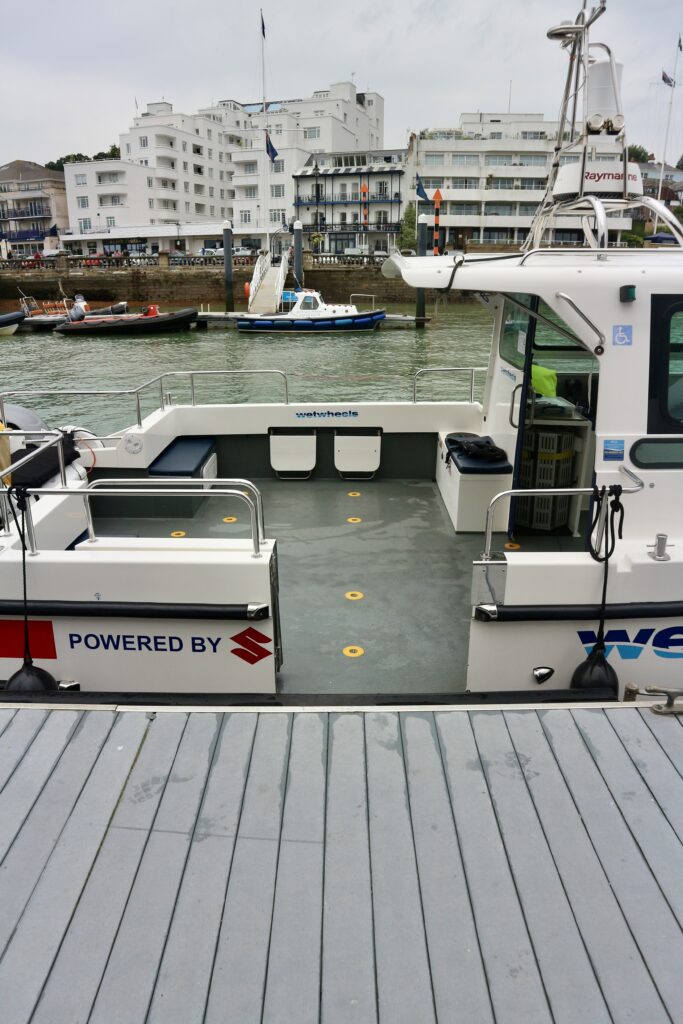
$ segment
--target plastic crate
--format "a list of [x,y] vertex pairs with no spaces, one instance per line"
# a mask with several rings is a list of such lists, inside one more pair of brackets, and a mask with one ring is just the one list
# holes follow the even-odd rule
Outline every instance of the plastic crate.
[[535,529],[544,530],[552,530],[565,525],[568,523],[570,496],[547,497],[539,496],[533,499],[533,510],[531,516],[531,521],[528,525]]

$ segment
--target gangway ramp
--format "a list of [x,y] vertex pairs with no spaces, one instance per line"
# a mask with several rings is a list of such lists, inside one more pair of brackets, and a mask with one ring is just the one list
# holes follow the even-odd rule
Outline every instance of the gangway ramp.
[[280,304],[289,266],[289,259],[288,250],[282,253],[278,266],[273,266],[270,253],[262,254],[255,265],[249,295],[248,312],[258,314],[271,314],[278,311]]

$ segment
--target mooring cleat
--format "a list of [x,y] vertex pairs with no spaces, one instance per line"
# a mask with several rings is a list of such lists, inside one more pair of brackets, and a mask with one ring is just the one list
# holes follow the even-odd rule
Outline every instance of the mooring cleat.
[[651,709],[654,713],[670,715],[683,715],[683,702],[676,704],[676,700],[683,697],[683,689],[673,689],[653,687],[646,687],[642,692],[653,695],[661,695],[666,697],[666,703],[652,705]]

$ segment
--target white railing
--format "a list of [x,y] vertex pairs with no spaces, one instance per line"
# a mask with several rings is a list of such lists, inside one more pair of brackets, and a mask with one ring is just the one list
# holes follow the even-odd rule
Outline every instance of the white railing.
[[248,303],[248,310],[251,310],[252,305],[261,284],[271,266],[271,257],[270,252],[261,254],[255,264],[250,289]]
[[279,309],[285,284],[289,268],[289,249],[287,248],[282,253],[275,288],[275,297],[274,308]]

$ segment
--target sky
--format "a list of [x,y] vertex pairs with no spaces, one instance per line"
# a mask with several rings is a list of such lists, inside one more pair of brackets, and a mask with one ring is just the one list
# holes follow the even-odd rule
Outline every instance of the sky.
[[[16,42],[3,48],[2,93],[0,97],[0,164],[21,158],[42,163],[73,151],[91,155],[110,146],[132,122],[136,106],[166,98],[178,112],[190,113],[219,99],[257,100],[262,96],[259,4],[248,0],[97,0],[35,0],[21,4],[0,0],[2,38]],[[288,0],[261,0],[266,30],[266,94],[269,99],[303,97],[334,82],[353,79],[359,89],[379,91],[385,98],[385,147],[405,145],[408,130],[455,127],[462,111],[507,111],[511,85],[511,111],[557,115],[566,69],[566,56],[545,34],[550,26],[576,17],[582,0]],[[606,42],[624,66],[622,89],[628,139],[661,157],[670,90],[661,80],[662,69],[673,75],[679,32],[683,32],[683,0],[607,0],[607,10],[593,30],[592,39]],[[667,158],[674,164],[683,153],[683,54],[679,53],[678,78]]]

